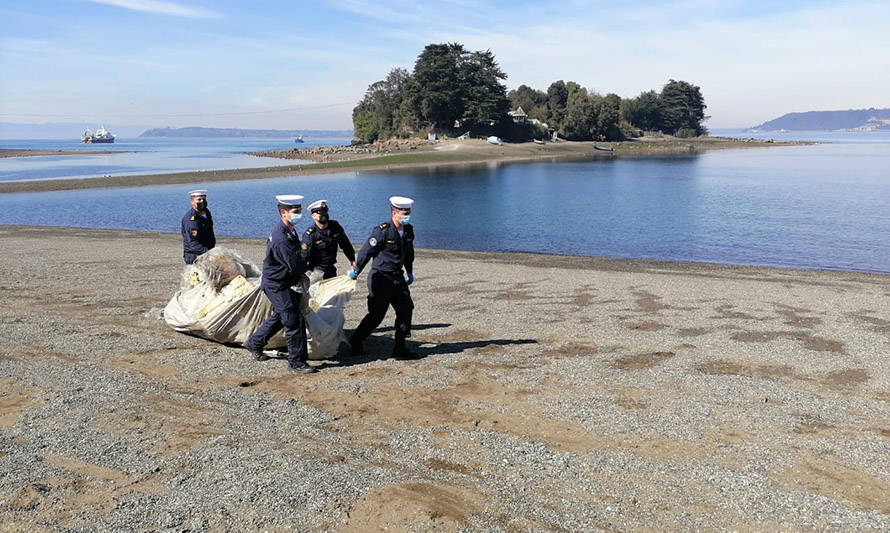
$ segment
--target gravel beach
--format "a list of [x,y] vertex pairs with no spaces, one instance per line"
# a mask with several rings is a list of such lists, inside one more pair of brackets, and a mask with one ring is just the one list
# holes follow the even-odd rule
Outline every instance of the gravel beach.
[[[720,530],[890,530],[890,276],[592,258],[420,250],[415,264],[413,349],[425,357],[417,361],[390,360],[393,311],[366,344],[367,357],[315,363],[321,372],[310,376],[288,373],[284,359],[255,362],[245,350],[173,332],[158,315],[178,287],[182,267],[179,235],[120,231],[0,226],[0,531],[471,531]],[[220,237],[217,244],[242,251],[261,264],[264,241]],[[365,311],[365,272],[347,312],[347,328],[355,327]]]

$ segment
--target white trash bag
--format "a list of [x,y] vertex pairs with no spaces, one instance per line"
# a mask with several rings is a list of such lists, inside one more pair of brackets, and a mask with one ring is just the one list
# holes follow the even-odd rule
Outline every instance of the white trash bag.
[[[273,312],[272,305],[261,289],[261,270],[246,257],[234,250],[217,247],[198,257],[194,264],[186,266],[183,273],[182,287],[172,298],[164,310],[164,320],[175,330],[223,343],[243,344]],[[339,345],[346,340],[343,327],[345,321],[344,310],[357,283],[344,275],[313,284],[311,288],[297,287],[302,294],[301,310],[306,321],[309,359],[324,359],[336,356]],[[265,348],[282,348],[286,345],[283,330],[269,341]]]

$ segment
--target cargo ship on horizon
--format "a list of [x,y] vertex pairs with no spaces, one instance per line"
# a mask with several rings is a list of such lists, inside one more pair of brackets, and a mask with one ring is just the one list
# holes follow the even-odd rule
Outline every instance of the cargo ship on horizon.
[[114,143],[115,135],[107,131],[104,127],[101,127],[94,133],[87,129],[82,136],[82,142],[90,144],[93,143]]

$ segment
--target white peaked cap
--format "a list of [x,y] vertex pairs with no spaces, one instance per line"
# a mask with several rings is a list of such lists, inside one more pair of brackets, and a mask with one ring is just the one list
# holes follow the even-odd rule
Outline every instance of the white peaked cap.
[[199,189],[197,190],[193,190],[188,192],[188,193],[190,197],[201,196],[206,196],[208,192],[208,190],[203,189]]
[[312,203],[307,207],[310,212],[316,209],[321,209],[319,208],[327,207],[327,200],[319,200]]
[[411,209],[414,202],[414,200],[406,197],[397,196],[393,196],[389,198],[391,206],[400,209],[406,210]]
[[277,195],[275,198],[279,204],[291,206],[301,206],[304,195]]

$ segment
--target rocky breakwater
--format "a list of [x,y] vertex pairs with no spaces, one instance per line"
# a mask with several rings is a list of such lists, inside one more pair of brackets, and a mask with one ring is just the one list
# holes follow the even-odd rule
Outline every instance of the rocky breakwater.
[[307,160],[315,162],[331,162],[346,161],[406,152],[430,147],[438,142],[412,138],[406,139],[394,139],[363,144],[319,146],[281,150],[275,150],[248,152],[248,155],[263,157],[272,157],[286,159]]

